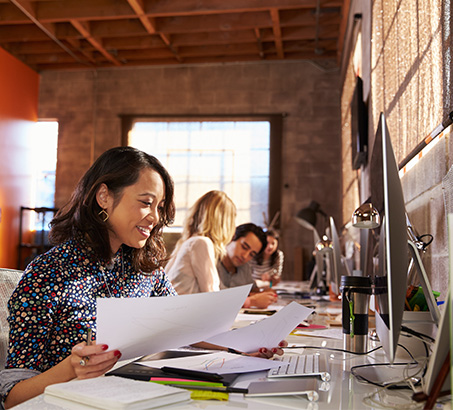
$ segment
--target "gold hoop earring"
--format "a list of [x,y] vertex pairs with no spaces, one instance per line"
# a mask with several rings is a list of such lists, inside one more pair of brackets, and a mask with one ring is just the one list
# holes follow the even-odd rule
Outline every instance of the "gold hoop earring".
[[101,218],[103,222],[105,222],[109,219],[109,215],[103,208],[98,214]]

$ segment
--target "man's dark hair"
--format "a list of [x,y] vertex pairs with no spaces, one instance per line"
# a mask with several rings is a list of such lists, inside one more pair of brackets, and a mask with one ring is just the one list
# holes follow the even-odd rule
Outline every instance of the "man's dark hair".
[[267,238],[265,233],[262,228],[258,226],[253,223],[246,223],[236,227],[236,230],[234,235],[232,241],[236,241],[242,237],[244,237],[249,233],[253,233],[259,239],[262,244],[262,247],[257,256],[263,252],[267,245]]

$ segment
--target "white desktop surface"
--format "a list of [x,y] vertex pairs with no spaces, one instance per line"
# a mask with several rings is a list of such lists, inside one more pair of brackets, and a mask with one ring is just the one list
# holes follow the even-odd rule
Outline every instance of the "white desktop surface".
[[[321,349],[305,349],[304,353],[312,353],[317,352],[327,356],[330,367],[331,379],[329,383],[323,383],[319,379],[318,386],[319,401],[311,402],[304,396],[267,397],[257,398],[245,398],[242,394],[230,393],[228,401],[191,401],[186,403],[164,406],[169,409],[183,409],[192,410],[196,409],[217,410],[246,409],[252,410],[297,409],[323,410],[334,409],[379,409],[383,407],[366,405],[362,400],[372,393],[378,391],[378,387],[358,381],[350,372],[350,368],[357,365],[387,362],[382,349],[365,356],[359,356],[340,352]],[[290,335],[287,339],[289,346],[299,345],[336,348],[343,349],[343,341],[339,339]],[[86,407],[77,404],[77,407],[62,407],[46,403],[44,394],[32,399],[13,408],[17,410],[30,410],[38,409],[42,410],[83,409]],[[235,387],[247,388],[251,381],[266,381],[266,372],[256,372],[241,375],[234,384]],[[395,403],[407,404],[412,394],[407,390],[399,390],[394,393],[388,392]],[[294,353],[304,351],[301,349],[292,349],[287,351]],[[370,341],[369,348],[371,349],[378,346]]]
[[[220,410],[243,409],[257,410],[278,409],[308,409],[312,410],[333,409],[377,409],[381,407],[369,407],[363,403],[363,398],[379,389],[371,385],[360,383],[350,374],[350,366],[385,361],[381,350],[367,356],[354,356],[338,352],[323,350],[317,350],[323,354],[328,355],[331,375],[331,381],[323,387],[328,387],[327,391],[318,390],[319,398],[318,402],[311,402],[304,396],[271,397],[255,398],[245,398],[240,394],[229,394],[229,401],[193,401],[182,404],[177,404],[164,407],[170,409],[216,409]],[[303,344],[313,346],[319,346],[324,342],[327,347],[342,348],[342,340],[314,338],[300,336],[290,336],[287,340],[292,344]],[[62,407],[46,403],[44,394],[15,407],[16,410],[30,410],[34,409],[51,410],[73,409],[76,407]],[[252,381],[266,380],[266,371],[241,375],[234,386],[246,388]],[[404,393],[398,391],[397,396],[410,397],[410,392]],[[317,351],[314,349],[307,349],[306,353]],[[318,386],[322,387],[323,382],[319,381]],[[77,408],[85,408],[77,404]],[[300,350],[291,349],[295,352]],[[402,398],[395,398],[396,401]]]

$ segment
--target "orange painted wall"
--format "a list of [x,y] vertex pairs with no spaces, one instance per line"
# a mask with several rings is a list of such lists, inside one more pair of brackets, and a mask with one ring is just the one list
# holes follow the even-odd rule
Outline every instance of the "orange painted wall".
[[33,123],[37,121],[39,84],[39,74],[19,61],[0,47],[0,212],[0,267],[16,268],[19,237],[19,226],[20,206],[31,206],[31,165],[33,157],[30,147],[31,131]]

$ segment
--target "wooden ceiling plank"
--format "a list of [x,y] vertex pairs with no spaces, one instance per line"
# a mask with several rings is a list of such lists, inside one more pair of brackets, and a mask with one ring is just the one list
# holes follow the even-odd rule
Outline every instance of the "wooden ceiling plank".
[[250,43],[248,44],[243,44],[231,46],[219,46],[187,47],[181,48],[180,51],[181,54],[184,58],[196,56],[202,57],[203,56],[212,57],[212,56],[235,55],[254,54],[259,55],[259,49],[256,43]]
[[148,35],[146,30],[138,19],[123,19],[125,20],[109,21],[95,21],[90,23],[90,29],[91,35],[95,37],[110,38],[127,37],[131,36],[144,35]]
[[[208,2],[202,2],[198,0],[145,0],[145,9],[147,14],[159,17],[180,16],[190,16],[226,13],[240,13],[252,11],[266,11],[272,8],[286,9],[309,8],[315,8],[317,0],[216,0],[211,0]],[[331,7],[340,7],[342,4],[342,0],[324,0],[323,5]]]
[[279,13],[278,9],[271,9],[270,12],[271,17],[273,26],[274,38],[275,43],[278,57],[281,59],[284,59],[283,45],[282,40],[280,24]]
[[173,53],[167,48],[160,48],[162,49],[142,50],[127,50],[118,52],[118,58],[123,61],[138,60],[147,58],[151,59],[174,58]]
[[[282,27],[293,26],[305,26],[316,25],[316,16],[314,12],[305,10],[301,10],[297,11],[293,10],[294,11],[280,11],[280,23]],[[323,14],[321,8],[321,12],[319,18],[319,24],[340,24],[341,18],[340,11],[337,13],[331,13]]]
[[252,13],[230,14],[209,16],[209,18],[200,16],[165,18],[157,18],[156,31],[169,34],[199,32],[222,31],[228,31],[246,29],[253,29],[256,27],[272,27],[272,22],[268,12],[259,12],[257,13]]
[[30,42],[48,40],[49,38],[44,32],[34,25],[28,24],[27,25],[7,26],[0,26],[0,43],[30,41]]
[[176,34],[172,35],[172,44],[177,47],[181,46],[196,45],[223,44],[230,44],[256,41],[255,29],[249,29],[245,30],[216,32],[202,33],[198,33]]
[[127,1],[107,0],[62,0],[53,1],[39,2],[37,13],[38,18],[42,21],[56,22],[61,21],[76,20],[86,21],[90,20],[119,19],[132,18],[136,17],[135,13]]
[[17,7],[10,3],[5,4],[0,4],[0,25],[9,24],[7,25],[14,24],[28,24],[30,21],[25,14],[20,11]]
[[103,44],[105,49],[125,49],[123,50],[132,49],[137,49],[162,48],[164,44],[160,37],[157,35],[149,36],[147,35],[145,36],[126,37],[110,38],[104,39]]
[[104,57],[115,65],[120,67],[121,63],[116,59],[105,49],[100,41],[92,36],[89,30],[86,25],[77,20],[73,19],[75,20],[70,20],[71,24],[82,34],[84,38],[94,46]]
[[51,41],[37,41],[35,42],[26,42],[10,43],[9,48],[13,54],[33,54],[48,53],[52,53],[62,50],[58,45]]

